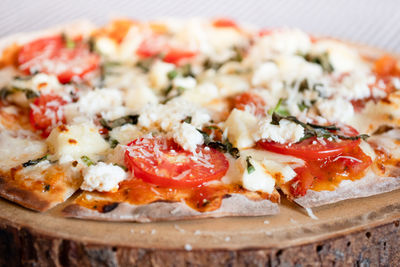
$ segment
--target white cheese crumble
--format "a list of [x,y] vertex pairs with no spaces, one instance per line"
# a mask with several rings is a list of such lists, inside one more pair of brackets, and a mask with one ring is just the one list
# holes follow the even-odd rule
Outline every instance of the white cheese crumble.
[[307,34],[300,30],[296,29],[280,29],[272,31],[269,35],[262,36],[256,45],[260,51],[260,55],[264,55],[264,57],[268,57],[273,53],[285,54],[306,53],[310,50],[311,46],[311,42],[310,38]]
[[121,106],[123,102],[123,97],[121,91],[116,89],[95,89],[95,90],[82,93],[79,98],[78,102],[68,104],[64,106],[64,111],[66,118],[68,122],[72,122],[76,121],[76,118],[84,117],[91,118],[98,113],[111,110],[112,108]]
[[324,99],[320,99],[316,104],[317,107],[322,116],[326,119],[331,122],[346,122],[351,119],[354,115],[354,109],[352,104],[348,101],[342,98],[335,98],[330,100]]
[[255,140],[265,139],[271,141],[277,142],[282,144],[289,143],[289,144],[297,142],[304,136],[304,128],[300,125],[287,120],[283,119],[279,121],[279,125],[275,125],[271,124],[271,118],[266,118],[259,121],[258,126],[258,131],[254,134]]
[[199,108],[192,104],[186,101],[179,99],[173,99],[164,105],[160,104],[154,105],[148,105],[143,108],[140,114],[138,122],[138,126],[143,127],[147,129],[151,129],[158,128],[164,131],[168,131],[172,130],[175,126],[188,117],[191,117],[191,124],[200,129],[203,125],[211,120],[210,116],[205,109]]
[[151,85],[154,89],[159,90],[165,89],[169,84],[169,80],[168,75],[169,72],[174,70],[175,69],[175,65],[173,64],[167,63],[160,61],[156,61],[152,66],[149,73],[149,77]]
[[185,122],[181,123],[183,124],[179,124],[173,129],[172,134],[171,134],[175,142],[179,144],[183,149],[188,151],[195,152],[197,146],[203,144],[204,140],[202,134],[192,125]]
[[111,164],[107,164],[100,161],[98,164],[90,166],[83,171],[83,182],[80,188],[87,191],[93,191],[106,192],[115,191],[119,188],[118,184],[125,179],[126,179],[127,175],[125,171],[121,167]]
[[196,79],[195,79],[192,77],[178,77],[173,80],[173,85],[176,87],[182,87],[182,88],[190,90],[196,87],[197,83]]

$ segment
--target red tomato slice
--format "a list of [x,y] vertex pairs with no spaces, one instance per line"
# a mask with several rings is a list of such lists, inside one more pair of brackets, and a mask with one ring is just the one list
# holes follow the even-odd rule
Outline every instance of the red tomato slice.
[[265,110],[266,104],[263,98],[258,95],[255,94],[250,92],[244,92],[244,93],[237,95],[233,100],[233,107],[241,110],[245,110],[247,106],[251,112],[252,111],[253,114],[258,115],[265,115]]
[[140,57],[145,58],[153,57],[159,55],[163,55],[163,61],[177,65],[181,63],[181,61],[190,59],[196,56],[198,53],[192,50],[188,50],[184,48],[180,49],[176,47],[172,47],[164,37],[160,36],[152,36],[141,43],[138,48],[136,52]]
[[99,56],[89,51],[88,45],[80,41],[74,41],[74,48],[68,48],[64,39],[60,35],[56,36],[43,38],[30,42],[22,47],[18,55],[18,64],[20,69],[27,74],[37,71],[56,75],[61,83],[68,83],[75,76],[82,78],[84,75],[98,68],[100,59]]
[[[330,141],[325,138],[321,142],[315,137],[311,137],[300,142],[289,145],[287,144],[281,144],[276,142],[263,140],[259,141],[257,144],[262,148],[269,151],[281,154],[290,155],[300,158],[309,160],[313,160],[322,159],[338,155],[345,152],[349,151],[360,144],[360,140],[350,140]],[[353,128],[349,126],[342,126],[340,131],[335,133],[346,136],[355,136],[359,133]]]
[[213,21],[213,25],[214,27],[225,28],[238,28],[238,26],[236,22],[234,20],[226,18],[219,18]]
[[223,153],[211,148],[200,147],[196,150],[197,155],[193,155],[193,153],[185,151],[172,140],[163,138],[139,138],[128,144],[128,148],[125,153],[125,162],[129,169],[133,171],[135,177],[139,178],[146,182],[158,185],[162,187],[177,188],[187,188],[199,186],[209,181],[222,179],[228,169],[229,163]]
[[337,156],[328,159],[308,161],[305,166],[295,169],[297,176],[290,182],[290,192],[295,197],[304,196],[309,188],[313,189],[317,188],[325,190],[329,190],[329,187],[325,188],[327,183],[331,186],[335,186],[339,184],[341,180],[346,179],[352,179],[350,180],[361,178],[364,172],[372,163],[371,158],[364,153],[358,146],[350,152],[341,154]]
[[38,99],[37,97],[31,106],[30,113],[30,121],[32,126],[37,130],[42,130],[42,137],[47,137],[50,133],[53,128],[60,122],[65,123],[65,119],[64,115],[62,111],[62,106],[66,104],[67,102],[57,95],[41,95]]

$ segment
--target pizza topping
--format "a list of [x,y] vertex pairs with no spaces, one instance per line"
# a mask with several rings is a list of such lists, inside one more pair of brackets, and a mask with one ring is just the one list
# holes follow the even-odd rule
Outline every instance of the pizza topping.
[[81,190],[92,191],[97,190],[95,191],[104,192],[117,191],[119,186],[118,185],[121,181],[125,180],[127,176],[126,172],[120,167],[112,164],[108,164],[101,162],[94,165],[91,165],[83,171],[83,182],[81,186]]
[[84,75],[96,69],[99,64],[99,57],[89,51],[88,45],[81,41],[68,41],[60,35],[52,37],[48,37],[36,40],[24,45],[21,49],[18,55],[18,64],[20,69],[27,74],[31,74],[37,72],[42,72],[56,75],[61,83],[69,83],[73,77],[83,78]]
[[30,106],[30,121],[34,129],[42,131],[42,136],[47,137],[50,133],[52,129],[61,123],[65,123],[65,118],[63,110],[63,106],[67,103],[64,99],[57,95],[47,94],[49,95],[42,95],[33,102]]
[[[102,137],[98,132],[97,128],[93,126],[85,124],[77,124],[75,125],[68,125],[70,126],[61,125],[53,129],[50,134],[46,141],[48,144],[52,153],[56,159],[59,159],[67,157],[71,159],[71,162],[74,159],[78,159],[83,156],[88,156],[92,158],[97,156],[109,148],[109,145]],[[73,138],[76,142],[72,143],[68,141]]]
[[275,142],[282,144],[289,143],[295,143],[301,140],[305,135],[304,127],[292,121],[286,119],[274,120],[278,115],[275,112],[272,117],[273,118],[269,117],[262,120],[258,123],[259,128],[255,136],[257,140],[262,139]]
[[129,116],[120,117],[120,118],[109,121],[102,119],[100,121],[101,125],[108,130],[112,130],[114,128],[122,126],[127,124],[131,124],[133,125],[137,124],[139,115],[127,115]]
[[186,188],[199,186],[207,182],[221,179],[225,174],[230,164],[222,153],[212,148],[198,147],[195,153],[186,152],[170,139],[159,137],[155,138],[142,138],[134,140],[129,144],[125,154],[125,162],[136,178],[139,178],[146,182],[158,185],[163,187],[178,188]]
[[225,129],[227,129],[228,135],[229,140],[231,140],[232,144],[239,149],[252,147],[255,143],[254,139],[252,135],[256,131],[257,127],[257,118],[249,112],[236,109],[233,109],[225,123]]
[[[93,116],[103,112],[103,115],[115,115],[111,111],[119,110],[123,103],[123,96],[121,91],[116,89],[94,89],[96,90],[84,92],[79,94],[79,101],[65,105],[64,109],[65,113],[66,121],[70,123],[73,122],[78,122],[78,123],[92,120]],[[113,119],[112,116],[104,116],[108,119]],[[121,108],[123,113],[127,111],[125,108]],[[116,113],[120,118],[120,111]]]
[[[94,191],[90,196],[110,197],[113,201],[97,202],[97,211],[107,212],[119,202],[146,204],[156,201],[183,201],[198,211],[210,211],[219,208],[224,197],[232,193],[244,194],[251,199],[274,199],[275,184],[292,197],[301,197],[309,190],[332,190],[343,180],[357,179],[363,176],[373,160],[381,160],[382,154],[397,155],[395,137],[391,136],[386,144],[377,144],[373,138],[373,149],[365,140],[368,136],[355,131],[371,133],[384,124],[395,129],[398,123],[400,98],[396,87],[400,88],[398,63],[388,55],[371,64],[353,49],[343,43],[323,38],[316,39],[298,30],[284,29],[269,30],[260,34],[245,28],[230,20],[219,19],[214,21],[191,20],[186,23],[143,23],[128,21],[117,22],[92,35],[89,46],[86,35],[75,39],[65,35],[42,38],[24,45],[18,55],[18,68],[12,73],[0,69],[0,80],[5,82],[1,86],[0,127],[15,124],[24,129],[36,130],[32,138],[39,138],[37,133],[47,136],[47,148],[44,142],[29,140],[39,151],[28,156],[9,152],[9,143],[19,147],[16,143],[26,144],[13,131],[11,141],[0,140],[0,147],[7,156],[3,165],[14,163],[24,171],[37,168],[44,160],[43,156],[47,153],[52,165],[64,167],[78,176],[84,172],[83,190]],[[27,119],[26,113],[30,110],[31,126],[23,127],[21,121],[5,122],[12,117],[1,115],[10,109],[10,105],[22,110],[14,116]],[[55,192],[54,183],[46,181],[39,185],[40,190]],[[131,179],[126,179],[125,167],[131,172]]]
[[367,169],[372,163],[371,158],[362,152],[362,151],[358,146],[346,152],[323,160],[308,161],[305,167],[296,169],[297,175],[295,178],[288,183],[290,192],[293,197],[297,197],[304,196],[309,189],[317,191],[326,190],[335,190],[342,180],[356,180],[363,177]]
[[30,160],[22,164],[23,167],[26,167],[35,165],[45,160],[47,160],[48,155],[45,155],[45,156],[38,158],[39,159]]
[[247,167],[243,174],[242,181],[243,187],[251,191],[258,191],[265,192],[271,194],[275,187],[275,180],[265,169],[261,164],[254,160],[250,157],[247,157],[246,160]]

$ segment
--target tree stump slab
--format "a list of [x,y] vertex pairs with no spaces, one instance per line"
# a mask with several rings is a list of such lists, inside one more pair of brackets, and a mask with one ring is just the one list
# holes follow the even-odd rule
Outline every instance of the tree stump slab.
[[33,212],[5,200],[0,200],[0,266],[218,266],[396,266],[400,261],[400,190],[372,197],[344,201],[312,210],[319,220],[313,219],[301,208],[283,199],[281,213],[276,216],[254,217],[241,217],[146,223],[108,222],[62,218],[60,212],[64,204],[46,213]]

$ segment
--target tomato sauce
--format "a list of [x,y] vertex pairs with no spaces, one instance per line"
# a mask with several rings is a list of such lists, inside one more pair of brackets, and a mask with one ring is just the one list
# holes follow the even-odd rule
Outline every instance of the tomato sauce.
[[[127,202],[136,205],[144,205],[159,201],[166,202],[179,202],[183,201],[190,207],[200,212],[205,212],[217,210],[221,205],[224,198],[230,197],[230,194],[243,194],[255,201],[259,201],[268,199],[274,202],[279,202],[279,196],[273,194],[271,195],[259,192],[250,192],[245,189],[239,184],[221,184],[207,185],[193,188],[177,189],[161,187],[148,183],[144,182],[140,179],[133,178],[120,183],[120,187],[117,192],[97,193],[99,192],[89,193],[83,193],[76,201],[78,205],[103,212],[105,207],[113,203]],[[88,200],[85,196],[89,194],[95,197]],[[104,200],[93,200],[97,197]]]
[[322,191],[324,190],[331,191],[335,190],[342,180],[357,180],[363,177],[367,169],[372,163],[371,158],[364,153],[358,146],[350,151],[336,156],[318,160],[307,160],[305,167],[298,168],[295,170],[298,175],[286,185],[293,196],[296,197],[304,196],[308,189],[316,191]]

